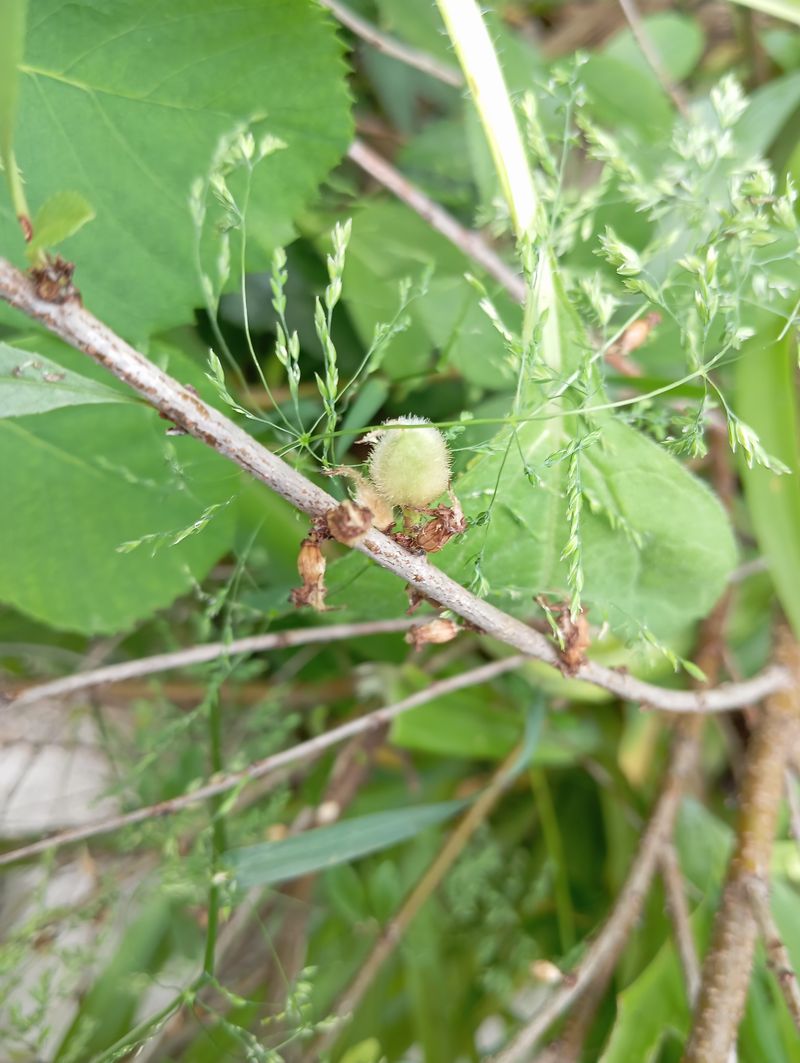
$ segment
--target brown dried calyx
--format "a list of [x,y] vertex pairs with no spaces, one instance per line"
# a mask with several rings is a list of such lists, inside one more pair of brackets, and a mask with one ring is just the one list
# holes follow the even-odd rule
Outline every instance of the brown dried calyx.
[[74,301],[81,303],[80,295],[72,280],[75,268],[74,263],[67,261],[57,254],[55,257],[47,256],[43,264],[34,267],[29,271],[34,284],[37,296],[42,299],[55,304],[62,304]]
[[458,500],[454,493],[450,491],[449,495],[452,505],[448,506],[441,504],[427,511],[432,518],[420,528],[415,538],[416,545],[427,553],[439,551],[454,537],[465,532],[467,528],[467,523]]
[[326,563],[320,547],[318,538],[313,531],[311,535],[303,541],[299,550],[297,568],[302,581],[302,587],[293,589],[290,595],[290,601],[297,607],[308,606],[317,611],[328,611],[325,604],[326,590],[324,579]]
[[436,618],[427,622],[411,627],[405,636],[405,641],[410,644],[418,651],[428,644],[441,644],[446,643],[454,639],[461,629],[454,620],[443,618]]
[[591,642],[589,625],[585,610],[582,609],[573,621],[568,605],[560,607],[557,618],[557,625],[563,644],[559,654],[564,672],[569,675],[574,675],[582,664],[586,662],[586,651]]
[[377,530],[386,531],[395,523],[394,510],[369,481],[356,469],[344,466],[340,466],[326,471],[324,475],[335,476],[342,476],[351,480],[355,487],[355,504],[370,511],[372,524]]
[[349,499],[329,511],[326,515],[327,528],[334,539],[343,544],[352,547],[361,542],[373,527],[373,512],[369,507]]

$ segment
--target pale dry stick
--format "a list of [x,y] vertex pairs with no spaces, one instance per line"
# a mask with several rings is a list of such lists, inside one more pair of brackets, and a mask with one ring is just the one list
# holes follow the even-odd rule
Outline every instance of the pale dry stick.
[[620,6],[629,25],[632,34],[642,54],[666,93],[671,99],[678,112],[684,117],[689,114],[687,101],[683,93],[675,83],[666,69],[661,57],[644,24],[634,0],[619,0]]
[[579,1063],[584,1057],[584,1042],[595,1020],[597,1009],[602,1001],[616,964],[616,957],[612,957],[604,970],[600,971],[595,979],[578,1000],[573,1008],[558,1037],[546,1046],[535,1057],[531,1063]]
[[495,1057],[496,1063],[528,1063],[540,1038],[565,1012],[595,984],[607,977],[639,916],[648,888],[657,869],[664,841],[670,837],[686,780],[694,768],[697,754],[697,732],[699,717],[680,722],[665,777],[665,783],[643,835],[627,877],[608,920],[577,966],[510,1043]]
[[63,697],[101,685],[115,683],[207,662],[221,658],[285,648],[405,631],[420,619],[405,618],[350,624],[341,624],[286,630],[190,647],[180,650],[127,661],[85,672],[80,672],[29,688],[10,700],[9,707],[22,708],[49,698]]
[[[663,876],[665,852],[671,849],[675,817],[689,778],[697,763],[702,725],[702,716],[681,720],[681,725],[675,737],[656,808],[644,832],[644,839],[649,837],[654,820],[662,808],[664,795],[668,794],[668,808],[658,829],[661,840],[655,861],[651,861],[649,877],[640,890],[639,909],[650,881],[660,865]],[[595,1009],[601,1000],[627,941],[627,934],[619,933],[604,951],[604,958],[577,1001],[577,1005],[561,1036],[536,1057],[536,1063],[571,1063],[580,1056],[582,1039],[590,1028]],[[695,662],[710,682],[715,682],[719,676],[725,648],[724,630],[730,606],[731,594],[727,591],[700,626]],[[628,884],[642,855],[640,848],[636,856],[611,918],[597,940],[597,946],[608,932],[620,904],[637,903],[625,899]],[[685,907],[682,882],[679,882],[677,904],[681,912]],[[683,947],[688,952],[694,948],[689,927],[689,940],[683,939]],[[691,957],[682,955],[688,971],[692,965]],[[688,911],[684,916],[688,927]],[[628,916],[638,914],[638,908]]]
[[750,739],[741,789],[736,843],[714,924],[711,943],[703,965],[701,986],[692,1030],[683,1059],[684,1063],[723,1063],[734,1046],[745,1005],[758,933],[758,924],[750,899],[753,880],[768,883],[773,841],[783,794],[786,763],[800,736],[800,647],[785,631],[779,635],[776,655],[795,677],[795,688],[771,695],[759,717]]
[[660,862],[660,872],[665,891],[666,902],[674,933],[675,942],[683,971],[689,1005],[694,1008],[700,986],[700,963],[691,925],[689,908],[686,897],[685,884],[678,857],[674,844],[667,842],[663,846]]
[[432,862],[398,910],[381,932],[370,953],[350,984],[340,996],[331,1011],[331,1024],[311,1045],[303,1057],[303,1063],[316,1063],[338,1038],[382,968],[402,939],[415,917],[440,885],[477,829],[486,819],[502,795],[511,778],[511,771],[521,755],[521,747],[517,746],[495,771],[490,781],[453,830]]
[[768,884],[763,880],[755,877],[749,882],[749,897],[765,947],[767,964],[774,976],[783,994],[787,1007],[799,1032],[800,1030],[800,986],[787,949],[782,940],[770,908]]
[[482,268],[495,280],[518,302],[525,302],[526,288],[523,278],[504,262],[480,234],[463,226],[448,212],[411,182],[384,158],[357,138],[348,150],[348,157],[367,173],[414,211],[433,228]]
[[329,10],[340,23],[376,50],[407,65],[419,70],[439,81],[457,88],[463,87],[464,82],[460,70],[456,67],[442,62],[428,53],[415,48],[385,33],[337,0],[320,0],[321,5]]
[[[311,518],[320,518],[337,505],[336,500],[253,438],[248,433],[145,358],[85,309],[76,297],[58,304],[40,298],[30,278],[0,257],[0,297],[91,358],[128,385],[168,419],[239,466]],[[412,554],[390,537],[373,530],[354,548],[404,580],[429,599],[461,616],[479,631],[549,665],[560,668],[560,658],[552,643],[542,634],[470,592],[431,564],[428,558]],[[702,691],[682,691],[653,685],[621,671],[588,660],[576,670],[575,677],[607,690],[623,700],[643,702],[652,708],[681,713],[721,712],[749,704],[790,685],[791,678],[786,668],[774,665],[750,680]]]
[[425,689],[399,701],[356,718],[306,741],[257,761],[242,770],[221,776],[183,795],[76,828],[66,830],[21,847],[0,854],[0,867],[65,845],[114,832],[122,828],[181,811],[200,802],[230,791],[248,782],[271,775],[290,765],[316,757],[343,740],[372,731],[410,710],[452,692],[489,681],[526,663],[525,655],[517,655],[495,661],[431,684]]

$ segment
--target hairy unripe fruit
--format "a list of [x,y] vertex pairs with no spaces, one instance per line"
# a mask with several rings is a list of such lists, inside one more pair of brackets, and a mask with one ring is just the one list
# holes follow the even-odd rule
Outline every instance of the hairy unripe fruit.
[[448,489],[450,478],[450,455],[444,438],[440,431],[423,418],[409,416],[386,422],[386,428],[378,432],[369,460],[369,473],[372,483],[391,506],[418,508],[426,507]]

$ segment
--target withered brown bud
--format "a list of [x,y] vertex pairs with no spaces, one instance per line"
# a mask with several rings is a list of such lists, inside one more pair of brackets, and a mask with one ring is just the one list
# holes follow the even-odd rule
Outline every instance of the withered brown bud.
[[563,639],[564,647],[559,653],[565,674],[573,675],[586,660],[585,652],[591,643],[589,624],[583,608],[575,620],[572,619],[569,608],[565,606],[559,611],[557,625]]
[[347,546],[354,546],[362,540],[372,528],[373,514],[368,507],[348,499],[336,507],[330,510],[326,515],[328,529],[333,538]]
[[326,591],[324,580],[326,563],[319,544],[312,539],[307,538],[302,542],[298,556],[298,571],[303,583],[302,587],[296,588],[291,592],[290,601],[297,607],[307,605],[318,611],[326,611],[325,601]]
[[468,528],[460,506],[456,505],[452,507],[440,505],[431,510],[432,519],[423,526],[416,535],[416,545],[427,553],[439,551],[455,536],[463,533]]
[[415,650],[420,650],[425,644],[439,644],[446,643],[454,639],[460,630],[459,625],[450,619],[436,618],[426,623],[415,625],[409,629],[405,637],[405,641],[414,646]]

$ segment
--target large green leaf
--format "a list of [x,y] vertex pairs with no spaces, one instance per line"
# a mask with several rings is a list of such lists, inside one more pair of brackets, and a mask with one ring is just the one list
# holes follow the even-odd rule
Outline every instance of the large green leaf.
[[[242,123],[255,122],[257,130],[280,138],[287,145],[256,168],[250,216],[253,239],[268,247],[287,240],[295,216],[346,149],[351,130],[341,50],[328,15],[310,0],[178,0],[110,0],[102,5],[88,0],[42,0],[31,10],[22,79],[15,154],[24,173],[32,211],[63,188],[82,194],[97,212],[93,225],[69,239],[69,255],[79,264],[76,278],[86,302],[112,326],[137,339],[160,327],[187,320],[202,294],[193,258],[193,231],[187,204],[192,180],[207,172],[220,137]],[[0,221],[0,239],[7,249],[23,246],[7,206]]]
[[[581,452],[580,467],[584,498],[580,533],[585,581],[584,596],[595,620],[606,616],[614,627],[624,630],[632,620],[664,635],[705,614],[720,595],[737,554],[726,515],[712,493],[658,445],[615,417],[605,417],[596,422],[601,439]],[[442,566],[456,578],[469,583],[474,576],[476,557],[491,594],[511,605],[518,602],[527,610],[534,595],[545,592],[567,595],[566,566],[560,556],[568,537],[564,495],[567,462],[545,465],[545,459],[565,444],[559,419],[530,422],[518,429],[519,449],[507,430],[500,434],[492,453],[479,457],[454,485],[467,515],[477,522],[458,545],[449,547]],[[532,485],[522,464],[520,450],[530,470],[541,477],[541,484]]]
[[[10,519],[0,520],[0,599],[53,626],[86,633],[117,632],[168,604],[191,587],[230,546],[234,530],[233,507],[224,505],[238,491],[239,473],[230,464],[194,439],[166,437],[168,424],[149,408],[135,405],[94,405],[56,410],[47,415],[0,420],[0,495],[6,501]],[[65,374],[82,356],[42,337],[32,342],[62,363]],[[203,387],[199,373],[174,350],[168,355],[168,364],[181,378]],[[124,554],[118,547],[152,534],[162,536]],[[208,513],[209,523],[175,545],[170,545]],[[85,358],[87,370],[97,372]]]
[[91,379],[73,372],[39,354],[0,343],[0,418],[40,413],[66,406],[105,403],[134,402],[133,398]]
[[755,429],[767,451],[782,461],[791,471],[791,475],[779,476],[757,464],[750,470],[741,462],[741,475],[751,521],[760,546],[768,562],[779,598],[796,633],[800,633],[800,472],[795,375],[795,341],[791,335],[778,339],[778,326],[769,326],[761,329],[758,336],[745,345],[735,367],[737,408],[741,417]]

